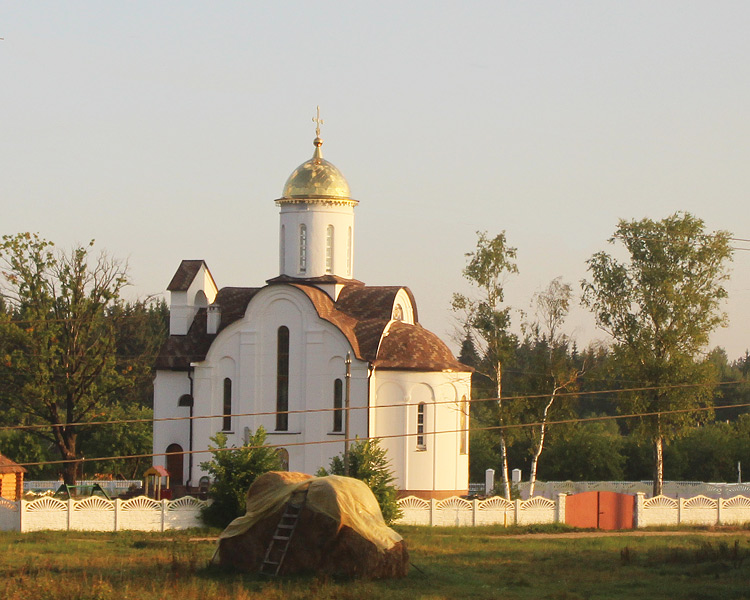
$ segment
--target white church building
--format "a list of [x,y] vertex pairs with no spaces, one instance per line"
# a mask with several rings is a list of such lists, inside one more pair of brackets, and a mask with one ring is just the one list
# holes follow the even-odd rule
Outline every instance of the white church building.
[[[293,171],[276,203],[280,210],[279,249],[279,274],[260,287],[226,287],[219,289],[204,260],[182,260],[167,289],[170,293],[170,334],[155,364],[153,449],[156,463],[166,467],[174,484],[197,488],[202,472],[198,464],[209,455],[189,453],[206,449],[216,432],[225,432],[230,446],[241,446],[260,425],[267,431],[267,443],[277,447],[288,470],[314,473],[344,451],[346,394],[349,387],[350,438],[379,438],[387,453],[401,494],[440,498],[468,493],[468,421],[471,373],[438,337],[419,325],[416,301],[408,288],[400,286],[368,286],[354,278],[354,210],[359,202],[351,198],[348,183],[336,167],[323,158],[318,128],[313,157]],[[350,360],[347,387],[347,356]]]

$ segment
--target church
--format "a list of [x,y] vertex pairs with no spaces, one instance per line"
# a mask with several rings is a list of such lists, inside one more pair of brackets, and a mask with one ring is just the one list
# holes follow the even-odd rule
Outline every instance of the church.
[[224,431],[228,446],[241,446],[260,425],[267,431],[266,443],[277,447],[286,469],[313,474],[344,451],[347,423],[350,438],[378,438],[386,451],[401,494],[437,499],[468,493],[468,422],[471,369],[460,363],[437,336],[419,325],[416,300],[407,286],[369,286],[353,278],[355,260],[354,213],[357,204],[342,173],[323,157],[318,118],[313,156],[291,173],[276,204],[279,208],[279,274],[258,287],[218,287],[204,260],[183,260],[169,284],[170,336],[161,349],[155,367],[153,448],[156,464],[168,468],[173,484],[195,488],[203,474],[198,464],[209,456],[195,451],[206,450],[212,436]]

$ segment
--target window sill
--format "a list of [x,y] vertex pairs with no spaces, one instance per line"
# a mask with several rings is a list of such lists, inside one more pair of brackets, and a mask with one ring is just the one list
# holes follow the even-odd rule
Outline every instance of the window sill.
[[335,432],[328,432],[327,435],[336,436],[344,436],[345,434],[345,432],[339,432],[333,431]]
[[299,431],[285,431],[273,430],[275,431],[269,431],[265,433],[268,435],[299,435],[303,432]]

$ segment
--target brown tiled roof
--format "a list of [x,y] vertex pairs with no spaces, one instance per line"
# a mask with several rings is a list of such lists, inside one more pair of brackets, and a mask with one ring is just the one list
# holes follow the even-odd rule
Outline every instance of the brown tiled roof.
[[17,473],[24,473],[28,471],[10,459],[1,454],[0,455],[0,474]]
[[[367,361],[383,369],[438,371],[450,370],[465,372],[471,370],[456,360],[446,345],[435,335],[420,326],[398,322],[392,323],[385,339],[382,335],[390,321],[394,300],[401,286],[364,286],[358,282],[343,289],[336,303],[325,292],[312,285],[306,285],[295,279],[291,285],[305,294],[313,305],[320,318],[336,326],[347,337],[356,358]],[[187,370],[191,362],[203,361],[215,336],[206,333],[206,309],[202,307],[197,314],[186,336],[170,336],[162,348],[155,369]],[[218,294],[215,302],[221,307],[220,331],[243,317],[250,301],[262,288],[223,288]],[[416,321],[416,305],[409,289],[405,287],[414,307]]]
[[414,325],[400,322],[393,322],[383,338],[378,353],[378,357],[374,364],[376,368],[398,370],[439,371],[450,371],[467,372],[471,369],[457,361],[448,347],[434,334],[418,324]]
[[[205,265],[204,260],[183,260],[169,284],[167,288],[168,291],[186,291],[199,271],[201,266]],[[206,268],[212,278],[209,270],[206,264]]]
[[180,370],[188,370],[190,363],[204,360],[215,335],[208,335],[206,329],[206,308],[200,308],[197,313],[186,335],[171,335],[162,346],[155,364],[155,369]]
[[214,303],[219,305],[221,309],[221,319],[219,331],[223,330],[227,326],[243,317],[250,301],[261,288],[224,287],[218,293]]
[[294,277],[287,275],[281,275],[266,281],[269,284],[283,283],[298,284],[339,284],[355,286],[362,286],[365,284],[358,280],[345,278],[337,275],[330,274],[321,276],[305,278]]
[[[171,335],[163,345],[157,358],[155,366],[156,369],[186,370],[192,362],[203,361],[216,335],[207,333],[206,308],[200,308],[197,313],[186,335]],[[221,308],[221,319],[219,331],[235,321],[243,317],[249,301],[261,288],[244,288],[228,287],[219,291],[215,301]]]
[[394,300],[401,287],[397,286],[367,286],[357,287],[344,287],[339,294],[336,304],[337,309],[358,319],[369,319],[373,318],[390,319],[392,313]]

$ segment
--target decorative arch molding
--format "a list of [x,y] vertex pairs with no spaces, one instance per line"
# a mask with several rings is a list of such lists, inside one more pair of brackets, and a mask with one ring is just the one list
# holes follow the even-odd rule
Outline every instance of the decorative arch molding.
[[67,504],[59,499],[49,497],[45,497],[33,501],[26,506],[26,510],[29,512],[44,511],[67,511]]
[[661,495],[645,500],[644,504],[644,508],[678,508],[678,501],[674,499]]
[[412,495],[401,499],[397,502],[399,506],[403,509],[413,509],[422,510],[429,509],[430,503],[426,500],[417,497]]
[[718,505],[718,501],[707,497],[703,495],[700,495],[689,499],[685,501],[684,505],[683,505],[685,509],[716,509]]
[[80,501],[74,501],[73,506],[74,511],[94,510],[115,511],[114,502],[106,500],[97,496],[92,496]]
[[391,316],[392,319],[409,324],[416,324],[416,312],[412,296],[407,291],[405,288],[400,288],[394,299]]

